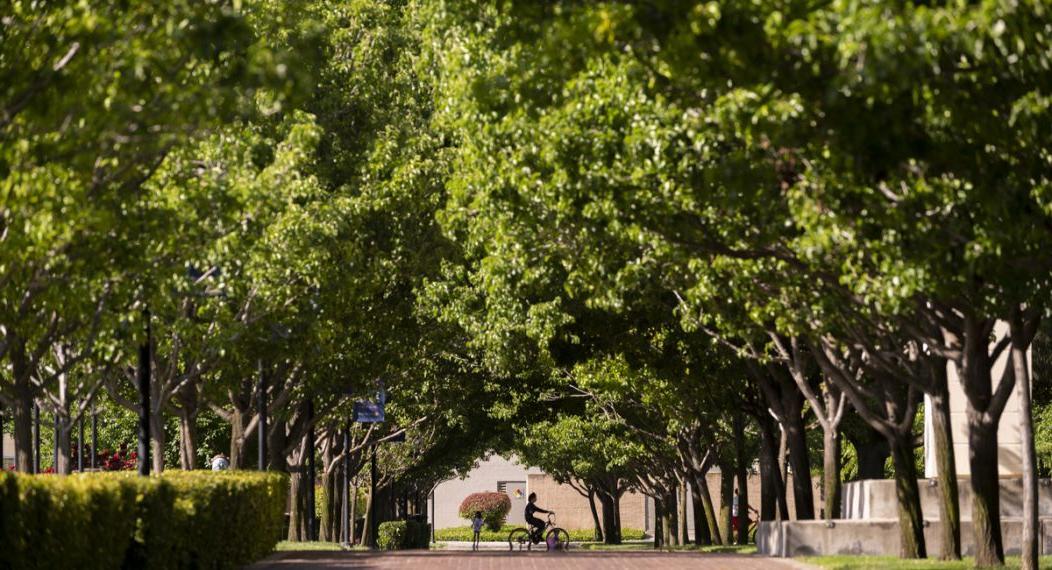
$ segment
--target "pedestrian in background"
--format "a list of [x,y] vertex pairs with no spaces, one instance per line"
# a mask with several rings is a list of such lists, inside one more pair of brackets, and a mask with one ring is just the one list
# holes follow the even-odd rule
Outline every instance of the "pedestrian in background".
[[483,519],[481,511],[476,511],[476,512],[472,520],[473,536],[473,540],[472,551],[478,551],[481,531],[483,524]]

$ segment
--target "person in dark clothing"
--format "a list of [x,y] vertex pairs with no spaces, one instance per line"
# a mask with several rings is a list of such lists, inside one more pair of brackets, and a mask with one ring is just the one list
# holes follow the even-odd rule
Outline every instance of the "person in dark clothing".
[[533,537],[533,542],[536,543],[542,539],[541,535],[545,527],[545,522],[535,516],[535,513],[554,514],[554,512],[542,509],[535,504],[537,498],[536,493],[531,492],[528,497],[528,502],[525,508],[524,517],[526,521],[532,528],[531,536]]

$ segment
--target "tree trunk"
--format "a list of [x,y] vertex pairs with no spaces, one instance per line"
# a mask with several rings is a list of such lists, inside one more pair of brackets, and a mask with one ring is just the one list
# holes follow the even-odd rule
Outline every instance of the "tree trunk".
[[895,480],[900,530],[900,558],[927,558],[926,549],[923,531],[923,521],[911,437],[910,433],[901,434],[893,441],[889,441],[895,470]]
[[712,545],[712,538],[705,514],[705,509],[701,494],[698,488],[695,477],[694,482],[691,486],[691,493],[693,510],[694,530],[695,528],[694,541],[695,544],[701,546]]
[[824,430],[823,459],[823,477],[825,504],[824,509],[824,517],[827,521],[840,518],[842,497],[842,489],[840,473],[841,460],[840,438],[837,427],[832,427]]
[[621,538],[616,525],[616,507],[614,498],[612,494],[605,490],[599,490],[598,494],[602,508],[603,533],[606,544],[621,544]]
[[375,498],[376,489],[370,487],[370,491],[368,494],[365,509],[364,521],[361,534],[361,544],[371,546],[370,541],[370,537],[374,534],[372,527],[374,523],[373,516],[375,513],[373,506]]
[[737,544],[747,544],[749,540],[749,504],[747,462],[745,447],[744,419],[743,414],[739,413],[735,416],[735,474],[739,495],[737,539]]
[[882,437],[873,441],[868,441],[864,443],[857,443],[853,442],[856,452],[858,471],[857,478],[861,480],[870,479],[885,479],[885,467],[887,460],[890,456],[890,451],[885,439]]
[[[779,425],[780,431],[779,438],[778,457],[778,466],[782,482],[786,487],[786,493],[788,493],[788,445],[788,435],[784,427]],[[787,508],[787,499],[786,506]]]
[[268,470],[275,472],[288,472],[289,468],[288,461],[288,457],[285,452],[287,440],[286,421],[271,417],[271,424],[268,428],[267,441],[268,463]]
[[720,534],[718,519],[711,496],[706,475],[702,474],[696,478],[703,505],[708,525],[712,538],[712,542],[716,545],[722,545],[724,543]]
[[662,543],[666,546],[673,546],[675,533],[673,519],[675,510],[674,495],[664,492],[662,502]]
[[734,475],[732,470],[729,465],[721,464],[720,481],[720,496],[721,500],[720,517],[720,526],[723,543],[729,545],[734,543],[734,535],[732,523],[732,513],[731,508],[733,500],[734,480]]
[[778,441],[775,435],[776,424],[769,416],[765,418],[757,418],[761,436],[759,456],[759,467],[761,483],[761,499],[760,520],[770,521],[775,520],[788,520],[789,516],[787,507],[785,483],[779,466],[778,449]]
[[968,405],[968,424],[969,432],[971,481],[973,492],[972,519],[976,549],[975,554],[975,567],[987,567],[1003,565],[1004,559],[999,508],[999,491],[997,445],[997,423],[986,422],[982,419],[983,414],[976,412]]
[[25,394],[19,393],[16,397],[13,409],[13,430],[15,450],[15,469],[22,473],[31,473],[33,469],[33,447],[32,410],[33,406],[32,399]]
[[806,431],[801,417],[797,414],[793,414],[786,423],[785,427],[789,451],[788,462],[792,469],[792,475],[796,520],[814,520],[814,500],[810,472],[810,463],[806,438]]
[[690,544],[690,533],[687,528],[687,506],[690,502],[689,497],[690,492],[687,488],[687,483],[685,479],[680,479],[680,486],[676,494],[676,501],[679,502],[680,524],[680,545],[686,545]]
[[335,441],[337,438],[329,436],[329,445],[323,445],[322,462],[322,474],[321,485],[323,489],[323,497],[324,503],[322,511],[322,519],[320,525],[320,540],[326,542],[338,542],[340,536],[336,523],[339,519],[339,513],[340,493],[336,482],[340,480],[339,466],[333,466]]
[[307,479],[301,460],[300,464],[290,467],[289,521],[288,540],[296,542],[309,540],[308,526]]
[[70,453],[71,443],[71,435],[72,425],[67,417],[60,415],[56,417],[55,426],[55,472],[60,475],[69,475],[72,471],[72,465]]
[[654,532],[654,548],[661,548],[664,544],[664,529],[663,525],[664,513],[664,509],[660,495],[655,495],[654,500],[654,506],[655,510],[654,519],[655,523]]
[[614,526],[619,544],[623,539],[621,520],[620,499],[622,490],[614,494],[613,498],[614,506]]
[[[153,411],[149,414],[150,430],[150,449],[152,466],[153,472],[159,474],[163,472],[164,466],[165,440],[166,440],[163,412],[159,411]],[[151,397],[156,398],[156,396]]]
[[669,518],[668,533],[670,537],[669,543],[674,546],[678,546],[682,544],[680,541],[680,524],[677,486],[673,485],[668,494],[668,507]]
[[946,383],[945,365],[942,365],[941,384],[937,379],[935,389],[929,396],[932,407],[932,421],[937,471],[939,482],[940,500],[939,505],[940,511],[942,546],[941,559],[946,560],[957,560],[961,559],[959,497],[950,418],[948,390]]
[[349,526],[347,534],[349,538],[349,544],[353,545],[356,544],[358,538],[356,535],[356,524],[357,516],[356,511],[357,507],[358,489],[357,485],[352,483],[350,491]]
[[197,429],[196,422],[196,410],[189,409],[185,407],[181,407],[178,414],[180,425],[180,465],[183,470],[196,470]]
[[588,492],[588,497],[590,509],[592,515],[594,527],[594,540],[598,542],[604,541],[604,536],[597,508],[595,502],[596,491],[593,488],[589,487]]
[[1021,461],[1022,465],[1022,513],[1021,570],[1038,570],[1038,541],[1037,536],[1039,531],[1038,508],[1038,484],[1030,383],[1030,373],[1027,355],[1030,339],[1025,337],[1022,325],[1018,319],[1014,319],[1012,325],[1011,365],[1014,370],[1017,394],[1021,411],[1019,422],[1022,445]]
[[230,469],[243,469],[247,467],[246,444],[249,435],[246,431],[250,418],[250,414],[235,405],[232,409],[230,420],[231,429],[230,446]]

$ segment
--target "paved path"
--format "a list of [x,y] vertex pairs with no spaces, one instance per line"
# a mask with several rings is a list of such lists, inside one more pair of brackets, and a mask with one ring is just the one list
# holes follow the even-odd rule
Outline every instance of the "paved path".
[[315,568],[330,569],[379,570],[417,568],[428,570],[569,570],[586,569],[615,570],[658,569],[667,570],[691,569],[702,570],[733,569],[750,570],[799,570],[803,565],[789,561],[748,555],[677,552],[568,552],[556,553],[409,551],[386,553],[354,552],[286,552],[278,553],[248,568],[252,570],[302,570]]

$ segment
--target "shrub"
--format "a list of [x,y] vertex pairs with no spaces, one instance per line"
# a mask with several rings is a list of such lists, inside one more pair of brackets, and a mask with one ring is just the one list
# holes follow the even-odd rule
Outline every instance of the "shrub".
[[377,529],[377,547],[381,550],[396,550],[403,549],[406,540],[407,532],[407,521],[389,521],[380,524]]
[[459,513],[462,518],[471,520],[477,512],[481,511],[485,525],[491,530],[499,530],[504,523],[511,508],[511,501],[507,494],[500,492],[481,492],[468,495],[460,505]]
[[430,547],[430,533],[431,525],[425,522],[409,520],[407,524],[407,531],[406,548],[426,549]]
[[135,489],[122,485],[119,480],[106,477],[76,476],[61,478],[50,476],[27,477],[8,473],[1,475],[0,511],[4,520],[0,529],[0,552],[4,553],[2,566],[13,568],[119,568],[130,545],[135,527]]
[[175,514],[174,520],[179,529],[179,547],[182,566],[195,568],[235,568],[268,555],[281,538],[288,485],[288,479],[282,474],[227,471],[212,473],[174,471],[163,476],[176,489]]
[[278,541],[283,517],[286,482],[282,475],[250,473],[174,472],[158,477],[143,478],[124,473],[77,474],[66,477],[0,474],[0,568],[173,568],[238,568],[268,554]]
[[422,548],[429,548],[430,534],[430,525],[411,520],[409,521],[389,521],[380,524],[377,529],[377,547],[381,550],[396,550]]

